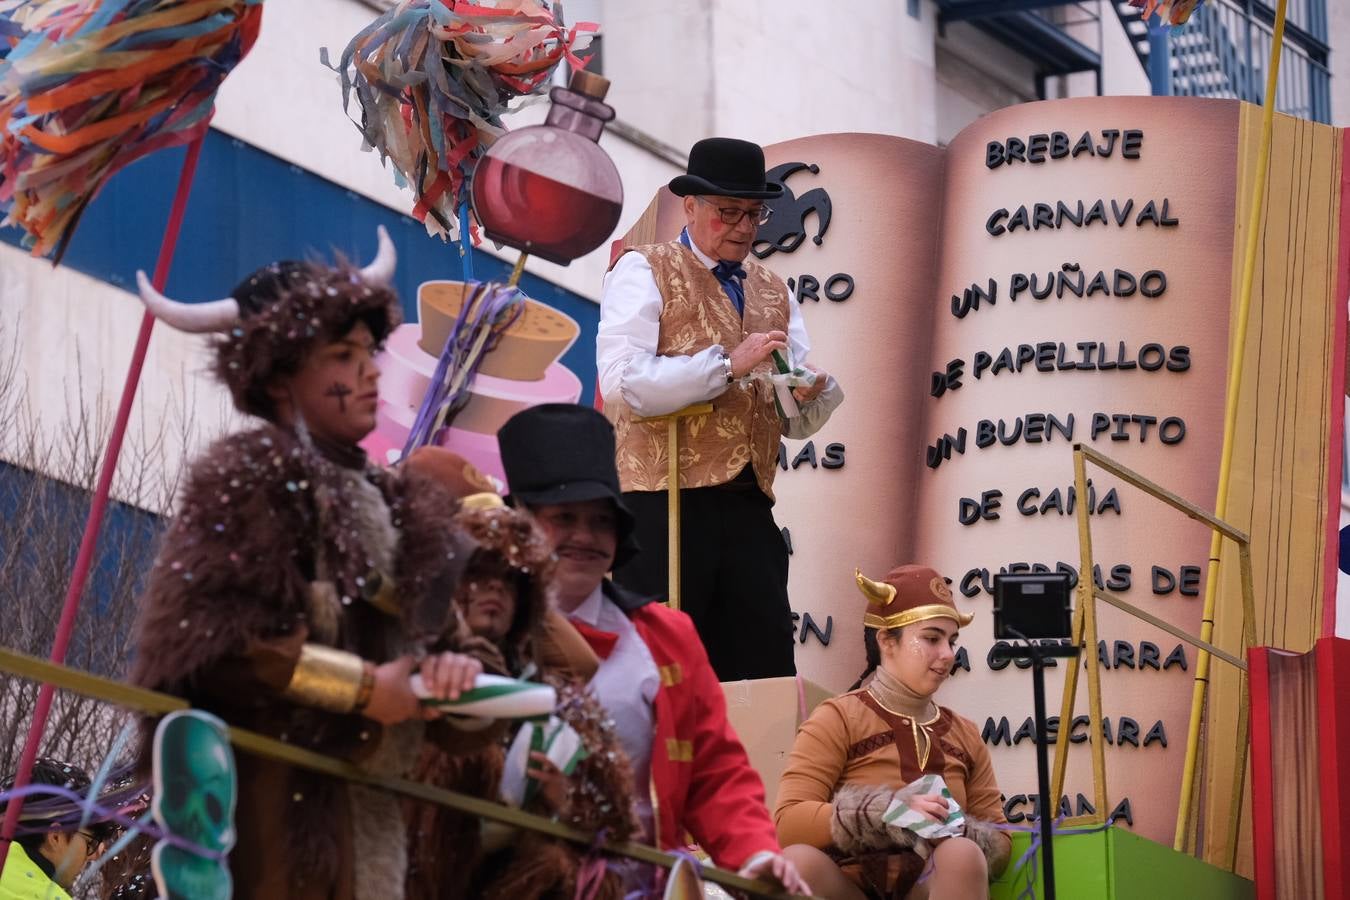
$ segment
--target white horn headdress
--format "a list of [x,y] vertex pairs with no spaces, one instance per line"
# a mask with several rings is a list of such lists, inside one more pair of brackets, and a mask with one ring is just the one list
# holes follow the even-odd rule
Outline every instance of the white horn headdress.
[[362,279],[369,285],[373,287],[387,287],[391,284],[395,271],[397,260],[397,255],[394,245],[383,225],[377,227],[377,238],[378,244],[376,257],[367,265],[360,270]]
[[143,271],[137,271],[137,279],[140,298],[148,310],[158,319],[178,330],[189,333],[201,333],[226,331],[240,319],[240,310],[238,302],[232,298],[200,303],[183,303],[167,297],[154,288],[150,280]]
[[[140,298],[148,310],[158,319],[180,331],[191,333],[226,332],[242,318],[239,302],[231,297],[203,303],[186,303],[174,300],[157,291],[143,271],[137,271],[137,280]],[[394,275],[397,257],[393,243],[384,227],[377,226],[378,249],[375,258],[359,271],[362,280],[373,287],[388,287]]]

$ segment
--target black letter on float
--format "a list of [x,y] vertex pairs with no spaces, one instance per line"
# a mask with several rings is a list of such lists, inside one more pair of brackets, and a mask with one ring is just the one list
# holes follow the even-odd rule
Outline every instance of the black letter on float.
[[1156,644],[1150,641],[1144,641],[1140,643],[1139,652],[1139,669],[1150,668],[1156,670],[1160,670],[1160,651]]
[[1148,270],[1139,281],[1139,290],[1146,298],[1156,298],[1166,291],[1167,283],[1165,273],[1160,270]]
[[1159,426],[1159,437],[1163,444],[1172,445],[1180,443],[1185,438],[1186,428],[1184,421],[1178,417],[1169,417],[1162,420]]
[[1121,147],[1122,157],[1128,159],[1136,159],[1140,158],[1140,150],[1144,135],[1143,131],[1138,129],[1126,129],[1123,134]]
[[1001,165],[1004,161],[1004,155],[1002,143],[995,141],[991,141],[987,143],[986,154],[986,164],[988,169],[994,169]]
[[844,443],[833,442],[826,446],[824,456],[820,463],[823,468],[832,470],[843,468],[845,463],[845,455],[846,447]]
[[1008,217],[1009,212],[1007,208],[1000,208],[992,213],[989,217],[985,226],[988,233],[992,236],[998,236],[1005,232],[1006,228],[1000,221]]
[[825,293],[829,300],[835,302],[842,302],[848,299],[854,291],[854,280],[850,275],[843,273],[833,275],[825,284]]
[[800,643],[805,644],[807,640],[808,634],[814,634],[823,646],[829,646],[833,626],[832,616],[828,616],[825,628],[823,633],[809,612],[803,615],[803,625],[800,636]]
[[805,462],[809,462],[812,469],[817,468],[818,460],[813,441],[808,440],[804,446],[800,449],[794,458],[791,465],[792,469],[796,470],[801,463]]
[[991,743],[995,745],[1001,743],[1011,746],[1011,739],[1009,723],[1007,717],[1001,717],[996,724],[992,717],[987,717],[982,733],[982,741],[987,744]]

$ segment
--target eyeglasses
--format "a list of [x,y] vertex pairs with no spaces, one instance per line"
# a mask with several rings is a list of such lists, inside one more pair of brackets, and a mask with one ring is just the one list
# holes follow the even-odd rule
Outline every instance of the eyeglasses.
[[86,858],[92,857],[96,852],[100,843],[93,834],[87,831],[78,831],[77,833],[85,839],[86,843]]
[[[721,221],[728,226],[734,226],[740,223],[744,217],[749,216],[754,225],[765,225],[770,219],[773,212],[772,208],[764,205],[759,206],[747,209],[736,207],[715,207]],[[698,196],[697,201],[706,205],[715,206],[712,202]]]

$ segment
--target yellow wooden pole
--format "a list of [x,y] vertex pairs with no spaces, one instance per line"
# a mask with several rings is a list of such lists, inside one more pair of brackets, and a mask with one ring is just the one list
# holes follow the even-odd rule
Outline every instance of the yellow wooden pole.
[[[1075,487],[1080,535],[1080,563],[1079,584],[1082,620],[1083,652],[1086,656],[1089,711],[1089,744],[1091,748],[1094,783],[1094,797],[1097,821],[1104,821],[1109,812],[1107,794],[1101,696],[1100,663],[1097,649],[1098,635],[1096,611],[1096,592],[1092,546],[1087,508],[1089,495],[1087,486],[1086,462],[1082,453],[1075,455]],[[1072,729],[1072,718],[1067,724],[1061,720],[1060,729]],[[1077,659],[1073,659],[1073,668],[1077,670]],[[1043,816],[1052,813],[1042,810]],[[1052,800],[1058,802],[1058,794]]]
[[528,257],[528,253],[522,252],[519,256],[515,264],[507,282],[509,286],[516,287],[523,273],[526,261]]
[[[1245,347],[1263,209],[1268,176],[1278,78],[1286,16],[1287,0],[1278,0],[1273,31],[1271,55],[1263,103],[1263,116],[1256,174],[1250,205],[1235,335],[1232,344],[1232,362],[1229,372],[1215,517],[1225,519],[1232,460],[1239,394],[1245,358]],[[1174,849],[1185,852],[1189,833],[1202,718],[1206,699],[1211,655],[1201,650],[1197,655],[1197,660],[1174,845]],[[1212,639],[1218,584],[1219,558],[1223,536],[1214,532],[1210,545],[1200,637],[1208,642]]]
[[668,602],[670,609],[680,610],[681,557],[680,553],[681,535],[678,418],[671,417],[667,424],[668,479]]
[[[1072,657],[1067,664],[1051,781],[1051,796],[1057,798],[1063,794],[1067,762],[1080,668],[1078,659]],[[1088,506],[1084,496],[1079,496],[1075,512],[1080,548],[1080,568],[1091,572],[1092,560],[1090,526],[1088,516]],[[1071,640],[1074,647],[1083,647],[1084,612],[1088,597],[1084,590],[1085,583],[1080,575],[1077,593],[1078,597],[1072,620]],[[1075,477],[1085,466],[1083,449],[1075,445],[1074,454]]]
[[[1230,811],[1226,850],[1229,871],[1236,871],[1236,859],[1247,773],[1249,746],[1248,742],[1250,723],[1248,671],[1244,668],[1241,675],[1239,717],[1237,743],[1239,750],[1230,798]],[[1248,649],[1257,646],[1253,579],[1250,546],[1248,542],[1240,542],[1239,547],[1243,600],[1243,656]]]
[[680,609],[681,523],[679,484],[679,455],[678,420],[689,416],[706,415],[712,412],[713,407],[711,402],[691,405],[666,415],[635,418],[635,422],[650,423],[665,423],[667,428],[668,476],[668,606],[676,610]]

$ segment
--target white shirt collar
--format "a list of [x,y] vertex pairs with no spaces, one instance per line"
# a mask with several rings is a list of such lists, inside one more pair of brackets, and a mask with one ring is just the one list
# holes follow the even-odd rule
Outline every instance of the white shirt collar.
[[590,626],[597,627],[602,606],[603,596],[601,585],[597,585],[591,594],[567,616],[571,618],[578,619]]
[[[688,241],[688,245],[691,250],[699,261],[708,269],[712,269],[716,267],[718,262],[709,257],[700,250],[697,244],[690,235]],[[683,230],[683,234],[687,235],[687,228]]]

